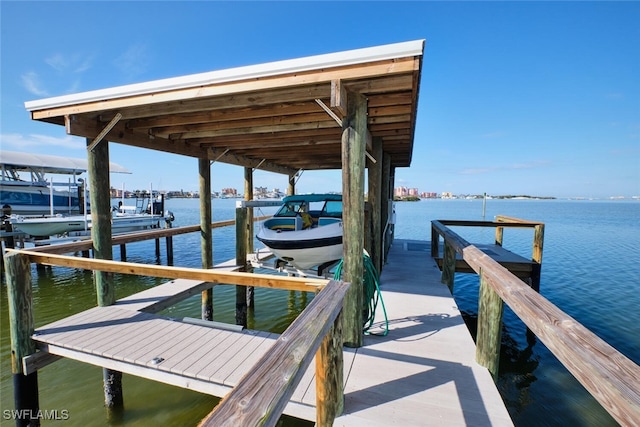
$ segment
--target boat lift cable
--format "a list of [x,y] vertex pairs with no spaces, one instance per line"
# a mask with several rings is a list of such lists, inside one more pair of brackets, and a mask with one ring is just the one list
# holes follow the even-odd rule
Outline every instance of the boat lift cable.
[[[378,273],[369,255],[363,253],[364,266],[363,289],[364,296],[363,311],[363,331],[365,334],[386,336],[388,334],[389,324],[386,311],[379,286],[380,282]],[[379,301],[383,311],[384,319],[384,331],[381,333],[374,333],[370,331],[375,319],[375,314],[377,307]],[[335,280],[340,280],[342,274],[343,260],[340,260],[335,270],[334,277]]]

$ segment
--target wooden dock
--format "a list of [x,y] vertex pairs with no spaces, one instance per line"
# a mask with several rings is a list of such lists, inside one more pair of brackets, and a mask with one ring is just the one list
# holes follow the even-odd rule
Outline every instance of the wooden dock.
[[[454,425],[499,426],[513,424],[489,372],[475,362],[475,344],[446,285],[440,283],[441,273],[430,254],[429,244],[422,241],[410,241],[395,239],[381,277],[382,295],[389,322],[389,332],[387,336],[366,335],[364,346],[358,349],[351,367],[345,362],[345,413],[334,421],[336,426],[409,425]],[[376,314],[376,329],[371,332],[382,332],[383,316],[380,308]],[[420,266],[418,275],[415,269],[407,266]]]
[[[440,273],[426,242],[395,240],[381,278],[382,295],[389,321],[389,331],[387,336],[367,335],[362,348],[344,350],[344,413],[334,421],[335,426],[408,425],[513,425],[489,372],[475,362],[475,346],[447,286],[440,283]],[[61,356],[217,396],[225,396],[261,356],[268,352],[277,338],[276,334],[247,330],[229,330],[214,323],[209,327],[153,314],[185,296],[199,293],[207,284],[198,281],[178,279],[120,300],[113,306],[97,307],[37,329],[34,338],[40,351]],[[316,419],[315,369],[312,361],[285,409],[286,414],[312,421]],[[384,327],[382,308],[379,306],[373,333],[382,332]],[[415,270],[406,265],[421,265],[420,279],[416,280]]]

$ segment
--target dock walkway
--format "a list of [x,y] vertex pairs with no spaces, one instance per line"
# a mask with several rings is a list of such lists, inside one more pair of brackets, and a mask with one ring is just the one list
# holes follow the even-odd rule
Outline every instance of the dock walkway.
[[[475,346],[447,286],[440,283],[440,272],[430,253],[428,242],[395,240],[381,278],[382,295],[389,321],[389,333],[385,336],[370,335],[365,337],[364,347],[344,350],[345,397],[344,413],[334,421],[336,426],[443,425],[508,426],[513,425],[489,372],[475,362]],[[204,284],[196,281],[174,281],[126,298],[109,307],[97,307],[37,329],[34,338],[42,351],[218,396],[224,396],[268,349],[277,338],[276,334],[247,330],[241,332],[193,324],[154,314],[179,293],[185,294],[198,293]],[[315,420],[314,362],[312,362],[285,410],[286,414],[309,420]],[[379,307],[373,332],[382,332],[383,314]]]
[[[345,412],[335,422],[335,426],[421,426],[436,425],[459,426],[509,426],[513,424],[489,372],[475,362],[475,344],[446,285],[440,283],[441,273],[431,255],[428,242],[395,239],[381,276],[382,297],[389,321],[389,332],[387,336],[366,335],[364,341],[364,346],[358,349],[352,365],[349,369],[345,387]],[[376,325],[383,326],[384,319],[380,307],[376,313]],[[371,332],[383,332],[378,327]]]

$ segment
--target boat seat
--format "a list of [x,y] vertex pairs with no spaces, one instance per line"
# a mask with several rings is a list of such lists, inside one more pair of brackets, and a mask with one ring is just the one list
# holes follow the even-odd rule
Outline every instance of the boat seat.
[[341,220],[340,218],[326,217],[320,217],[318,220],[318,226],[322,226],[327,225],[338,222],[342,221]]

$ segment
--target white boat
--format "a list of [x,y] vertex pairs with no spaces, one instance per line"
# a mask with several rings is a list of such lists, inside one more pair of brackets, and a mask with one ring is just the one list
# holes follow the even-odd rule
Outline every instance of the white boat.
[[[12,214],[21,215],[49,215],[53,216],[57,214],[70,215],[83,213],[82,190],[84,180],[78,177],[87,171],[87,161],[83,159],[77,159],[47,155],[16,152],[1,150],[0,155],[0,206],[7,210],[10,206]],[[110,172],[129,173],[125,168],[114,163],[110,163]],[[54,182],[53,175],[60,179],[66,179],[67,181]]]
[[76,231],[89,230],[90,215],[72,215],[66,216],[58,214],[53,216],[29,217],[18,215],[12,215],[10,219],[13,229],[24,233],[34,237],[44,237],[55,236]]
[[[87,231],[91,229],[92,225],[91,215],[72,215],[66,216],[62,215],[31,217],[12,215],[10,220],[14,229],[25,233],[33,237],[45,237],[67,235],[74,232]],[[120,203],[118,207],[114,207],[111,220],[112,234],[116,234],[161,227],[163,222],[169,222],[173,220],[172,212],[163,213],[163,199],[154,202],[152,207],[150,203],[144,208],[144,201],[133,206],[128,206]]]
[[272,251],[275,256],[296,268],[303,270],[308,269],[341,259],[343,255],[342,195],[332,194],[309,194],[284,197],[282,206],[273,217],[263,222],[256,236],[259,241]]

